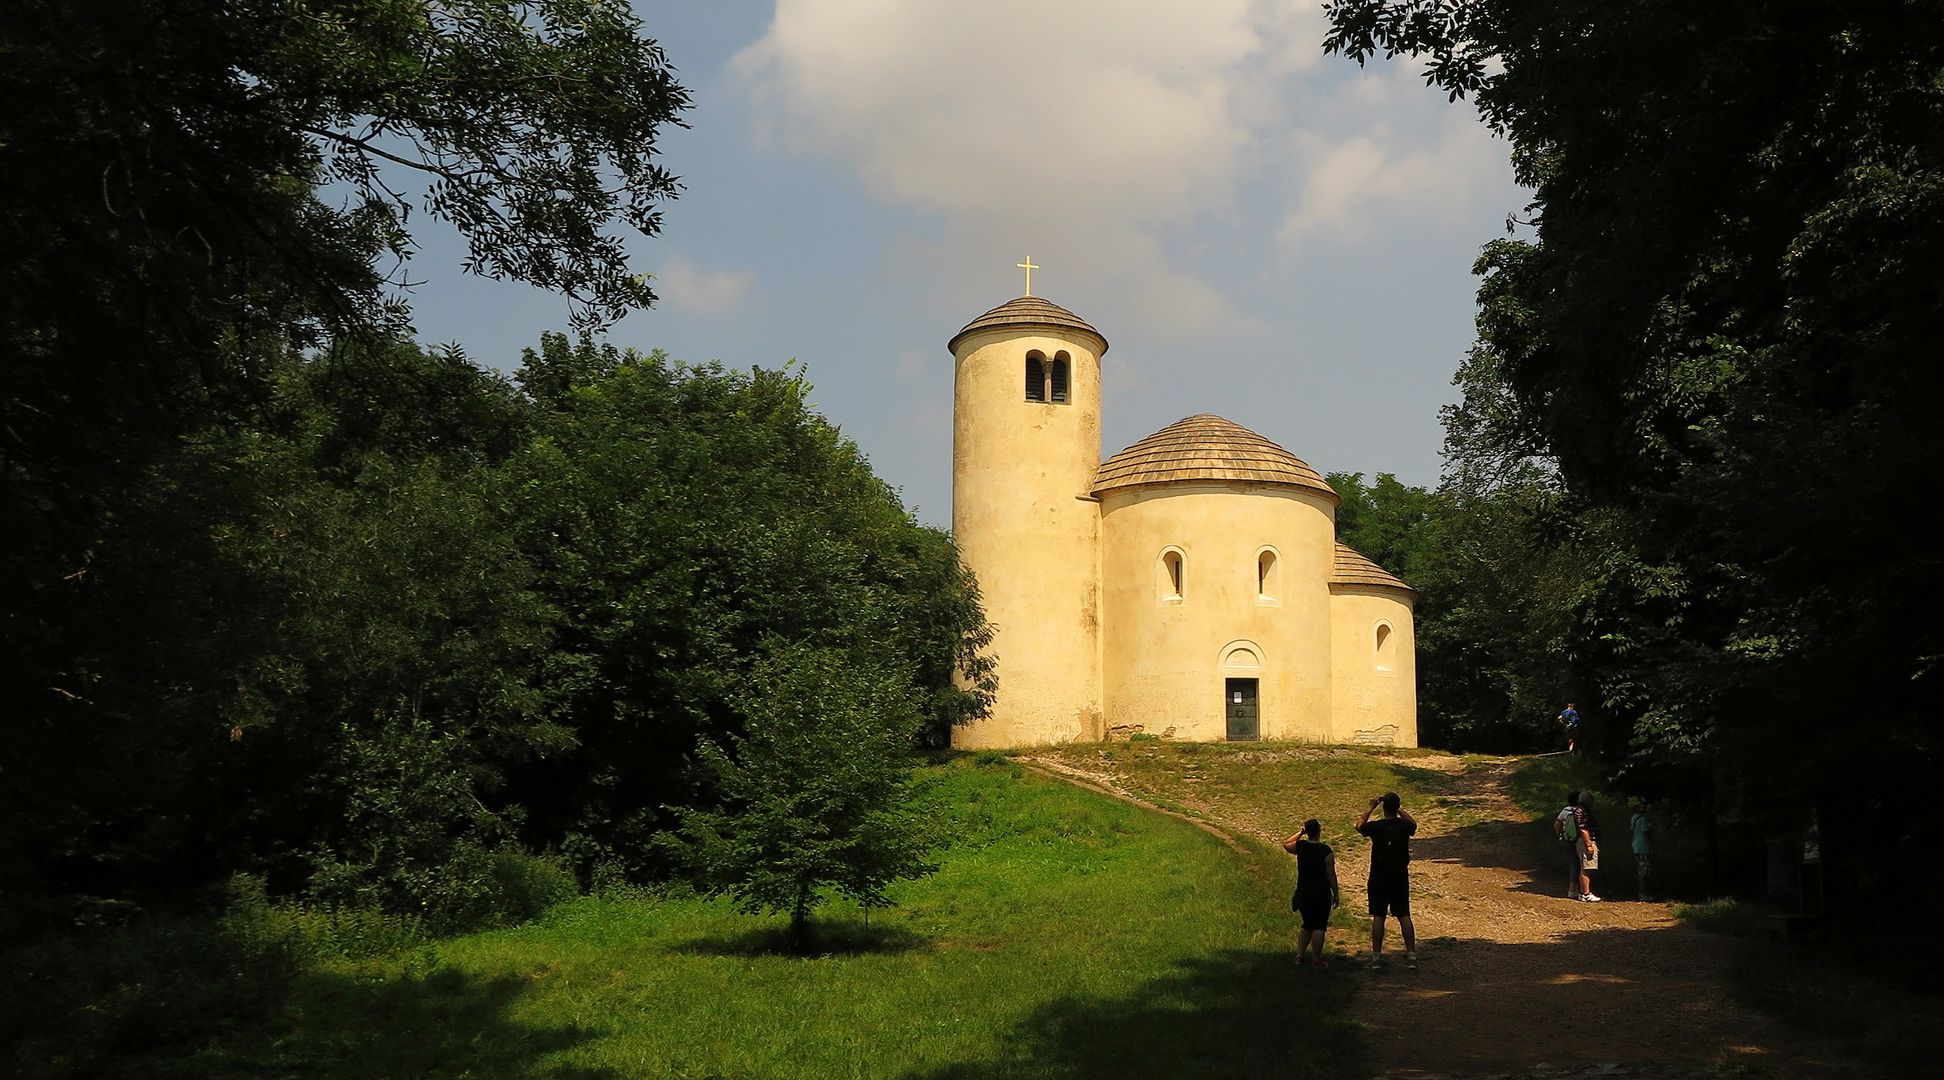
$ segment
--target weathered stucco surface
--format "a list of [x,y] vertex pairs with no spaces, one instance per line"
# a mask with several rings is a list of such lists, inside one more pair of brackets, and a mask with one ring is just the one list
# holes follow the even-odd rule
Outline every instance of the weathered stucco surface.
[[[1100,343],[1083,332],[1029,331],[982,331],[959,339],[955,362],[953,529],[966,562],[978,573],[987,616],[994,627],[999,696],[989,718],[956,731],[954,744],[972,748],[1034,745],[1103,738],[1100,661],[1098,505],[1088,494],[1100,455]],[[1025,357],[1035,350],[1051,359],[1064,352],[1070,360],[1069,404],[1024,400]]]
[[[1358,742],[1417,746],[1414,633],[1409,595],[1397,590],[1332,584],[1330,602],[1332,627],[1333,715],[1330,742]],[[1387,648],[1378,649],[1378,627],[1388,627]]]
[[[1226,738],[1225,684],[1228,678],[1257,678],[1262,738],[1331,738],[1330,634],[1328,581],[1334,546],[1333,508],[1325,498],[1303,490],[1216,482],[1117,490],[1102,497],[1102,576],[1106,618],[1104,675],[1106,711],[1114,724],[1137,724],[1150,733],[1173,727],[1176,738],[1213,741]],[[1182,553],[1182,589],[1179,600],[1164,595],[1163,551]],[[1277,555],[1275,595],[1258,592],[1258,558],[1266,547]]]

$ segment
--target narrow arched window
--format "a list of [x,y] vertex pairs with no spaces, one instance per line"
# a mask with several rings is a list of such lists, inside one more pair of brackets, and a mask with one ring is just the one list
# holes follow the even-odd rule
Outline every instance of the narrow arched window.
[[1067,352],[1059,352],[1050,365],[1050,383],[1051,387],[1050,400],[1054,403],[1067,403],[1069,399],[1070,364]]
[[1042,402],[1046,400],[1046,366],[1042,357],[1037,354],[1029,354],[1026,361],[1025,380],[1025,400],[1030,401],[1038,401]]
[[1257,561],[1258,599],[1272,599],[1279,595],[1278,574],[1278,561],[1276,551],[1269,549],[1264,549],[1259,552]]
[[1385,623],[1379,623],[1374,631],[1375,665],[1379,671],[1393,670],[1395,657],[1394,633],[1391,626]]
[[1165,603],[1178,603],[1183,599],[1185,570],[1183,556],[1180,551],[1172,548],[1163,552],[1158,567],[1159,571],[1157,585],[1161,601]]

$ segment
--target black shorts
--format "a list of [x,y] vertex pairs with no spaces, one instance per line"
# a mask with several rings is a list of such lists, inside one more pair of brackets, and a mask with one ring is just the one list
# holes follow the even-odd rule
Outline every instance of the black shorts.
[[1369,914],[1374,919],[1382,919],[1388,914],[1407,919],[1411,915],[1409,898],[1408,875],[1404,870],[1380,874],[1373,874],[1368,881]]
[[1328,894],[1318,898],[1304,896],[1298,893],[1293,899],[1293,907],[1301,914],[1301,928],[1306,931],[1326,930],[1332,906]]

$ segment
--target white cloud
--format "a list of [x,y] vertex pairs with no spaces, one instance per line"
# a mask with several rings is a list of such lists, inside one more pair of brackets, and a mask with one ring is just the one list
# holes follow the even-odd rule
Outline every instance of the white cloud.
[[[917,241],[931,266],[974,266],[989,292],[993,271],[1031,253],[1047,265],[1047,282],[1087,279],[1101,291],[1167,290],[1192,299],[1172,314],[1179,322],[1233,317],[1222,298],[1166,262],[1155,232],[1228,207],[1255,140],[1242,109],[1242,84],[1268,73],[1284,39],[1266,32],[1265,15],[1290,1],[1067,0],[1049,5],[1041,0],[780,0],[769,32],[731,62],[760,119],[759,137],[774,147],[840,161],[881,197],[940,215],[944,234]],[[951,282],[961,296],[968,281]]]
[[653,276],[652,285],[661,299],[677,308],[697,314],[716,315],[732,310],[742,301],[754,283],[753,271],[707,271],[678,256],[666,260]]
[[842,157],[881,195],[949,212],[1043,214],[1134,207],[1178,214],[1195,199],[1220,194],[1245,135],[1228,114],[1229,70],[1260,48],[1260,38],[1247,20],[1250,0],[1205,0],[1198,4],[1145,0],[975,0],[971,2],[876,0],[781,0],[768,35],[732,61],[768,120],[765,135],[786,148]]
[[760,141],[778,151],[815,155],[849,170],[876,196],[931,214],[933,225],[896,240],[892,254],[955,296],[991,292],[995,271],[1031,252],[1044,266],[1048,292],[1074,295],[1060,284],[1086,280],[1095,295],[1169,299],[1144,305],[1138,316],[1148,329],[1183,338],[1216,324],[1243,331],[1256,324],[1192,269],[1200,253],[1181,243],[1214,223],[1248,234],[1297,241],[1353,239],[1345,216],[1467,203],[1473,191],[1503,176],[1503,151],[1492,147],[1468,107],[1449,105],[1398,64],[1380,76],[1321,55],[1327,24],[1318,0],[780,0],[766,34],[731,60],[731,74],[754,108]]
[[1298,244],[1316,238],[1354,240],[1366,237],[1381,224],[1403,218],[1440,223],[1461,221],[1477,192],[1496,186],[1509,174],[1505,147],[1467,110],[1453,110],[1434,139],[1407,137],[1382,125],[1335,141],[1302,132],[1293,138],[1295,156],[1301,163],[1297,197],[1280,230],[1283,241]]

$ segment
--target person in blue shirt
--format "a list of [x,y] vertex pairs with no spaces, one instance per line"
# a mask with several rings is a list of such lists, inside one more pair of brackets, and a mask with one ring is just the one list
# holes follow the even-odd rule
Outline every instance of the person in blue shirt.
[[1573,703],[1569,702],[1557,718],[1564,727],[1568,753],[1575,752],[1578,732],[1580,724],[1580,717]]

